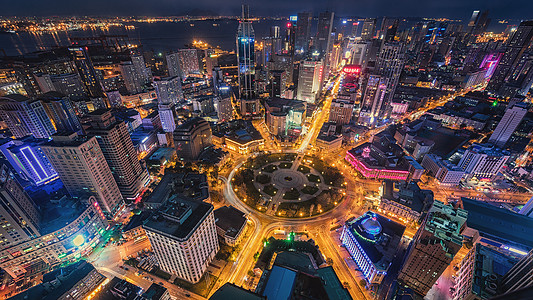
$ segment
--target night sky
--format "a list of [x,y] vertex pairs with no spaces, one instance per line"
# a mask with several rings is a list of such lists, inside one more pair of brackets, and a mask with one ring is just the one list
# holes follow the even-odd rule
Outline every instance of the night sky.
[[[533,1],[529,0],[346,0],[342,1],[312,0],[247,0],[253,14],[261,16],[285,16],[306,10],[311,10],[316,14],[320,11],[327,9],[333,10],[340,16],[353,16],[368,17],[383,16],[444,17],[460,19],[468,19],[473,11],[487,9],[491,11],[490,17],[494,19],[501,19],[505,18],[522,19],[533,18]],[[81,1],[69,0],[0,0],[0,15],[6,16],[13,15],[38,15],[42,16],[59,15],[175,15],[191,14],[196,15],[214,14],[223,15],[238,15],[242,0],[106,0],[85,0]]]

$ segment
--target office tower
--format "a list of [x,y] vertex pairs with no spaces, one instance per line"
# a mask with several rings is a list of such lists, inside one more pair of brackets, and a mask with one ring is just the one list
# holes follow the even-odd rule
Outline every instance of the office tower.
[[94,137],[83,137],[79,136],[75,133],[59,133],[54,135],[52,141],[41,146],[41,148],[58,174],[65,187],[71,196],[78,197],[86,196],[86,194],[94,195],[99,205],[109,218],[113,218],[121,211],[124,206],[124,202],[112,173],[111,172],[96,138]]
[[527,104],[523,103],[519,103],[507,109],[503,117],[498,124],[496,128],[490,137],[488,142],[496,146],[501,148],[505,145],[512,134],[516,129],[524,117],[528,113]]
[[159,104],[176,104],[183,100],[183,96],[182,85],[181,80],[179,76],[174,76],[172,77],[165,77],[158,80],[154,80],[154,85],[156,92]]
[[47,139],[36,139],[30,136],[24,138],[13,140],[8,140],[7,142],[0,146],[0,150],[16,172],[24,179],[30,181],[35,185],[39,186],[53,180],[57,179],[58,176],[47,158],[41,150],[40,145],[48,141]]
[[171,52],[167,54],[166,53],[165,59],[166,57],[166,63],[168,75],[169,77],[182,76],[182,71],[181,73],[179,61],[178,52]]
[[282,43],[283,41],[281,35],[281,30],[279,26],[272,26],[270,29],[270,38],[272,41],[272,52],[276,54],[277,54],[281,53],[282,49]]
[[81,133],[82,131],[82,127],[80,122],[75,112],[72,104],[68,97],[56,92],[51,92],[43,94],[39,97],[45,110],[53,123],[57,131],[69,131]]
[[174,275],[181,279],[195,284],[201,279],[209,264],[214,258],[219,248],[216,228],[212,205],[205,202],[182,200],[177,196],[167,200],[167,205],[159,209],[157,214],[149,219],[143,226],[160,267],[164,271]]
[[48,138],[57,131],[56,130],[53,125],[43,106],[41,101],[34,99],[30,99],[25,96],[16,94],[0,97],[0,117],[7,125],[12,134],[17,138],[21,138],[30,135],[32,135],[37,138]]
[[82,81],[83,82],[86,94],[90,97],[97,98],[103,96],[102,88],[97,74],[95,69],[89,56],[87,47],[70,47],[69,50],[73,56],[74,62]]
[[[216,99],[214,104],[216,112],[217,112],[218,122],[224,122],[229,121],[233,119],[232,94],[229,92],[219,92],[218,96]],[[228,85],[228,89],[229,91],[229,87]]]
[[161,125],[164,132],[168,132],[169,133],[174,132],[176,125],[177,114],[176,113],[174,104],[159,104],[158,107],[158,113],[161,121]]
[[346,100],[340,99],[334,99],[331,104],[329,116],[329,121],[334,122],[338,125],[344,125],[350,123],[351,119],[353,115],[354,106],[354,102]]
[[87,115],[90,120],[91,128],[87,130],[87,134],[96,138],[117,185],[123,197],[128,200],[135,200],[139,195],[142,190],[148,183],[150,179],[147,170],[141,166],[134,146],[124,121],[117,121],[110,111],[99,109]]
[[184,79],[190,74],[200,74],[202,68],[200,68],[199,54],[197,49],[180,49],[177,53],[179,64],[180,76]]
[[12,300],[38,299],[43,300],[55,300],[62,299],[77,300],[90,299],[92,295],[98,292],[100,287],[106,283],[106,277],[98,272],[91,264],[84,260],[75,263],[47,273],[43,275],[42,283],[20,293],[10,298]]
[[334,16],[334,12],[325,11],[319,14],[317,32],[317,38],[314,44],[315,46],[315,51],[318,51],[319,54],[324,55],[329,51],[332,45],[333,39],[331,33],[332,33]]
[[362,27],[361,38],[363,41],[372,39],[374,37],[376,29],[377,21],[375,18],[366,18],[368,19],[364,19]]
[[134,67],[135,71],[138,75],[142,86],[149,85],[152,80],[152,76],[151,69],[148,67],[146,65],[143,55],[142,55],[138,53],[132,53],[131,58],[132,63]]
[[498,174],[506,163],[510,156],[509,152],[495,147],[489,144],[479,144],[475,143],[466,150],[458,165],[460,167],[467,173],[469,177],[490,178]]
[[384,105],[387,88],[389,85],[389,79],[379,75],[370,75],[368,79],[366,87],[364,93],[363,99],[361,103],[361,108],[359,117],[358,122],[370,125],[374,124],[374,122],[380,119],[385,113],[385,109]]
[[12,172],[6,165],[1,165],[0,170],[0,220],[2,224],[0,227],[0,245],[1,249],[29,240],[39,235],[39,228],[40,216],[35,204],[16,180]]
[[211,145],[212,135],[211,129],[209,123],[202,118],[196,117],[189,119],[175,129],[173,137],[178,157],[185,160],[196,160],[202,151],[207,147]]
[[474,10],[468,25],[468,33],[469,33],[476,36],[481,34],[485,32],[486,29],[490,23],[491,19],[487,17],[490,11],[486,10],[482,12],[476,10],[475,12]]
[[255,98],[255,51],[254,47],[255,43],[255,34],[249,16],[249,7],[246,5],[242,5],[242,18],[239,23],[236,41],[237,45],[237,54],[239,78],[239,89],[240,93],[239,97],[242,99],[251,100]]
[[41,93],[45,93],[50,91],[54,91],[55,89],[51,79],[51,75],[49,74],[37,73],[39,74],[34,74],[34,76],[35,80],[39,87]]
[[318,94],[320,93],[321,89],[323,74],[323,69],[324,69],[322,61],[306,60],[300,63],[299,72],[297,91],[296,99],[304,101],[314,103]]
[[351,36],[352,37],[354,38],[357,37],[358,33],[360,28],[362,28],[362,25],[364,21],[363,19],[360,19],[352,23]]
[[379,38],[383,40],[383,42],[389,42],[394,41],[399,25],[399,20],[395,18],[384,17],[382,21],[380,29]]
[[531,85],[521,72],[532,69],[524,68],[518,69],[519,63],[522,59],[529,58],[528,48],[533,40],[533,21],[522,21],[512,36],[507,41],[502,58],[495,69],[494,73],[489,82],[486,89],[489,92],[511,97],[515,95],[509,95],[512,91],[505,92],[505,86],[508,82],[512,83],[513,79],[520,86],[515,91],[523,95],[523,88]]
[[377,58],[375,72],[380,75],[388,79],[386,95],[382,106],[387,110],[383,112],[383,116],[387,116],[391,113],[388,110],[391,102],[402,71],[405,63],[404,54],[405,56],[405,48],[403,43],[397,42],[389,42],[383,44]]
[[49,75],[54,87],[53,90],[68,96],[84,96],[85,92],[84,86],[78,73],[71,73],[67,74]]
[[270,97],[276,97],[280,98],[282,92],[285,88],[285,77],[286,71],[280,70],[272,70],[270,73],[270,86],[269,91]]
[[124,82],[125,86],[129,94],[137,94],[143,91],[143,87],[141,75],[137,71],[135,67],[131,61],[128,61],[120,63],[120,72]]
[[309,12],[302,12],[297,14],[297,18],[295,42],[295,53],[301,57],[305,56],[309,49],[310,33],[311,32],[312,14]]
[[350,54],[351,59],[350,64],[359,65],[363,69],[365,69],[368,61],[368,56],[367,56],[369,48],[371,43],[369,42],[357,42],[351,46],[351,56]]
[[505,294],[510,293],[529,287],[533,286],[533,249],[528,254],[523,257],[507,272],[503,278],[501,283],[502,289]]
[[461,229],[467,218],[467,212],[461,209],[455,209],[450,205],[446,205],[439,201],[434,201],[433,205],[428,214],[415,235],[404,263],[398,275],[398,280],[419,294],[425,296],[443,272],[449,265],[462,246],[462,237],[460,233]]
[[481,244],[476,244],[470,250],[461,262],[459,271],[454,286],[455,289],[452,294],[453,300],[474,299],[491,299],[499,293],[499,285],[504,275],[517,263],[516,259],[503,253]]

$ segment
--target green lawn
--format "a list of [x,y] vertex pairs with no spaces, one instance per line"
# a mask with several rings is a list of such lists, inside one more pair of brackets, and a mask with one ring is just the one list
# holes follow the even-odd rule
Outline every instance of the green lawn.
[[278,170],[278,167],[275,165],[271,164],[266,166],[262,169],[262,170],[269,173],[273,173],[274,171]]
[[271,184],[270,184],[266,186],[265,187],[263,191],[267,194],[271,196],[275,196],[278,190],[278,189]]
[[296,189],[291,189],[284,194],[283,199],[290,200],[297,200],[299,198],[300,194],[298,190]]
[[271,177],[269,175],[265,174],[260,174],[256,176],[256,181],[260,183],[261,184],[267,184],[271,182]]
[[302,165],[301,164],[298,168],[298,171],[302,172],[300,173],[306,174],[310,172],[310,168],[306,166]]
[[301,191],[302,193],[312,195],[316,193],[319,189],[318,187],[310,186],[305,186]]
[[307,177],[310,182],[319,183],[321,182],[320,177],[317,175],[312,174],[308,174]]
[[279,164],[279,168],[286,169],[288,169],[292,167],[292,163],[288,162],[283,162]]

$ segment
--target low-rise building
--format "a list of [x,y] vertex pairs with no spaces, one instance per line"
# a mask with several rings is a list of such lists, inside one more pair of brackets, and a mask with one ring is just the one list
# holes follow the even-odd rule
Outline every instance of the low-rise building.
[[348,251],[362,273],[368,285],[380,284],[385,276],[398,250],[403,233],[406,230],[404,226],[378,214],[368,211],[360,217],[344,224],[341,239],[343,245]]
[[89,296],[94,295],[96,290],[102,286],[108,283],[108,279],[97,271],[90,263],[83,260],[73,264],[56,270],[43,275],[42,283],[33,287],[10,298],[10,300],[24,300],[29,299],[52,300],[80,300],[87,299]]
[[217,228],[217,232],[219,236],[227,245],[234,246],[240,243],[242,239],[247,220],[246,214],[240,211],[232,206],[224,206],[214,211],[215,221]]
[[0,268],[4,269],[12,278],[17,278],[30,271],[45,270],[63,263],[75,260],[91,251],[101,240],[103,234],[108,225],[105,217],[95,197],[91,196],[82,202],[65,197],[41,207],[43,214],[40,224],[39,236],[27,241],[13,245],[0,251]]
[[382,194],[379,209],[387,214],[399,219],[405,223],[414,221],[419,222],[421,221],[430,208],[433,202],[433,192],[430,190],[424,190],[419,187],[417,183],[413,182],[396,182],[389,180],[385,180],[382,184]]
[[329,153],[339,150],[342,147],[343,137],[339,135],[319,135],[316,140],[316,146],[319,150],[324,152]]
[[241,154],[247,154],[263,150],[264,139],[260,133],[256,130],[251,121],[237,120],[217,124],[212,128],[213,134],[213,144],[214,144],[220,147],[224,147],[229,150]]
[[445,160],[434,154],[426,154],[422,161],[422,165],[428,172],[432,176],[434,176],[436,180],[439,184],[444,185],[454,186],[458,185],[465,174],[465,171],[461,168]]

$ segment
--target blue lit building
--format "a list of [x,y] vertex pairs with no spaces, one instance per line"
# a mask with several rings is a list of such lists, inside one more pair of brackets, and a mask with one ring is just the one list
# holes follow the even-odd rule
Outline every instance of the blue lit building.
[[47,139],[39,139],[29,136],[27,137],[13,140],[9,139],[0,143],[0,150],[15,170],[23,178],[32,182],[33,184],[38,186],[54,180],[58,178],[58,174],[54,169],[48,159],[41,150],[40,145],[48,141]]
[[341,237],[342,244],[346,248],[361,271],[369,285],[380,284],[385,276],[398,250],[405,227],[402,225],[373,212],[369,211],[360,217],[354,220],[345,223]]

